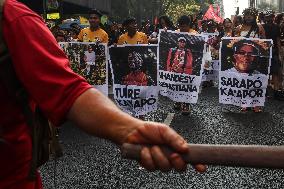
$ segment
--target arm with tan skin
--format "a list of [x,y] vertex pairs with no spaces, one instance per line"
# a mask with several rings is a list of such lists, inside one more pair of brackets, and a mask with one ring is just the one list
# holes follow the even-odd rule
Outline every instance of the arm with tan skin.
[[[173,168],[179,171],[183,171],[186,169],[186,165],[181,156],[176,153],[172,154],[168,160],[157,145],[164,144],[170,146],[177,152],[182,153],[186,153],[188,150],[186,141],[172,129],[162,124],[142,121],[132,117],[118,109],[115,104],[95,89],[88,90],[76,99],[68,114],[68,119],[74,122],[80,128],[84,131],[92,135],[108,139],[117,144],[127,143],[140,144],[150,144],[155,146],[150,148],[146,147],[141,152],[142,157],[140,163],[147,169],[151,171],[159,169],[163,171],[167,171]],[[198,172],[202,172],[207,169],[201,165],[194,166]]]
[[265,31],[262,25],[260,24],[258,24],[259,30],[259,34],[261,39],[265,39],[266,37]]

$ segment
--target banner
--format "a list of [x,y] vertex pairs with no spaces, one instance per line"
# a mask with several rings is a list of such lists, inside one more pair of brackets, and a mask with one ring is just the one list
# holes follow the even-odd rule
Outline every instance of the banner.
[[219,77],[219,46],[218,33],[202,33],[202,37],[203,35],[205,38],[206,44],[206,48],[205,61],[204,70],[202,74],[202,81],[218,81]]
[[191,35],[188,33],[184,33],[169,31],[160,30],[159,43],[159,56],[158,60],[159,64],[159,80],[160,94],[168,97],[172,100],[176,102],[197,103],[200,84],[201,84],[201,77],[203,70],[204,62],[205,38],[200,35]]
[[218,81],[219,79],[219,71],[220,67],[219,60],[211,60],[210,62],[206,63],[205,64],[204,69],[202,75],[202,81]]
[[146,114],[157,109],[158,101],[157,73],[157,45],[123,45],[119,46],[111,46],[109,49],[110,58],[110,62],[113,79],[113,88],[114,98],[117,104],[120,108],[126,112],[135,116],[145,115]]
[[271,63],[272,51],[272,40],[268,40],[252,38],[248,39],[242,38],[223,38],[221,46],[221,64],[219,80],[219,100],[221,104],[230,104],[242,107],[247,107],[264,106],[265,100],[266,89],[268,84],[269,75],[269,71]]
[[108,94],[108,77],[107,50],[107,46],[103,44],[79,42],[64,42],[59,44],[64,51],[68,57],[71,65],[72,70],[85,78],[88,82],[107,96]]

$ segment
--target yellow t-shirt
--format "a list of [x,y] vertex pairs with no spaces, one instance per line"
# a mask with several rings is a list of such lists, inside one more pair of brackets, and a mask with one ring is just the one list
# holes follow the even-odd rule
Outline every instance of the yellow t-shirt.
[[82,29],[78,36],[78,40],[84,42],[95,42],[100,41],[102,43],[108,43],[109,40],[108,35],[103,29],[99,28],[99,29],[95,31],[91,31],[90,28],[85,28],[83,29]]
[[[198,34],[198,32],[193,29],[189,29],[188,33],[194,34]],[[180,29],[177,29],[179,30],[175,30],[178,32],[180,32]]]
[[136,32],[136,33],[132,38],[127,34],[129,33],[126,33],[120,36],[118,41],[118,45],[129,44],[148,44],[148,39],[146,34],[141,32]]

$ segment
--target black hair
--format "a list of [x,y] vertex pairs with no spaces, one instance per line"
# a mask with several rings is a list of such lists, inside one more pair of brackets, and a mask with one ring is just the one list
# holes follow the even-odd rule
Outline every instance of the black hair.
[[227,18],[225,18],[223,22],[223,26],[227,20],[228,21],[231,23],[232,23],[231,19]]
[[159,28],[163,29],[162,28],[161,24],[161,20],[164,20],[168,28],[173,29],[175,28],[173,23],[168,16],[164,15],[160,17],[159,18]]
[[66,37],[65,33],[61,30],[58,31],[54,34],[55,38],[60,37],[64,37],[62,38],[66,39]]
[[179,25],[187,25],[191,26],[192,25],[192,21],[190,17],[186,15],[184,15],[180,17],[177,22],[178,22]]
[[[250,15],[254,17],[254,21],[251,24],[251,28],[249,33],[251,33],[251,31],[255,31],[255,33],[259,35],[259,28],[257,22],[258,10],[252,7],[245,9],[243,12],[244,17]],[[246,20],[247,19],[243,18],[243,23],[246,24],[247,24]],[[248,37],[250,36],[245,36]]]
[[259,16],[258,15],[258,10],[257,9],[253,7],[251,7],[244,9],[245,10],[241,13],[245,16],[246,15],[251,15],[255,17]]
[[217,23],[212,19],[208,19],[210,20],[207,20],[207,24],[209,28],[210,26],[213,27],[217,27]]
[[243,17],[241,15],[237,15],[239,16],[236,16],[236,21],[237,21],[241,22],[238,24],[243,24]]
[[134,22],[136,22],[136,18],[132,17],[128,17],[130,18],[125,19],[122,25],[124,26],[122,27],[125,27]]
[[96,15],[99,17],[102,17],[102,13],[96,9],[92,9],[89,11],[89,15],[95,14]]
[[279,26],[281,21],[283,18],[283,13],[280,13],[276,15],[275,19],[275,23]]
[[249,45],[253,47],[254,53],[258,55],[260,51],[260,49],[258,48],[260,48],[258,44],[251,40],[248,40],[244,39],[242,40],[241,40],[237,42],[233,45],[233,49],[234,53],[239,51],[244,45]]
[[272,10],[266,10],[264,13],[265,16],[273,16],[274,17],[275,16],[275,12]]

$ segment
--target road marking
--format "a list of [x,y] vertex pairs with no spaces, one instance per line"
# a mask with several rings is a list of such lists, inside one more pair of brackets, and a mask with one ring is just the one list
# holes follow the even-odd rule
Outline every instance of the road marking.
[[175,113],[168,113],[168,114],[164,122],[164,124],[168,125],[169,127],[175,115]]
[[113,95],[113,86],[111,85],[112,86],[108,86],[108,93],[109,95]]

